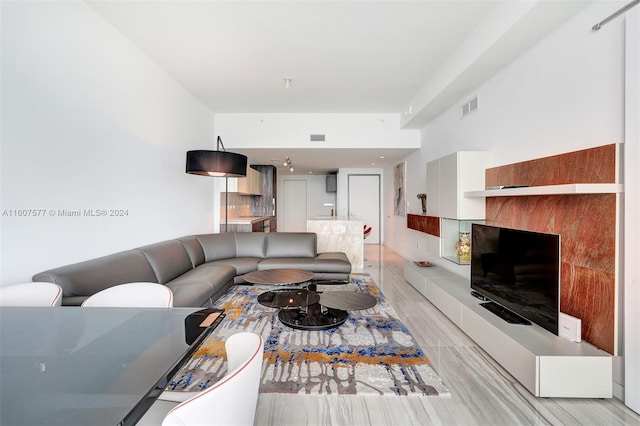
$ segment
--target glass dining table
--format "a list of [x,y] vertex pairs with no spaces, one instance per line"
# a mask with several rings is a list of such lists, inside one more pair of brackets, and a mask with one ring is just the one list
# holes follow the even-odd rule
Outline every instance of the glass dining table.
[[170,379],[211,330],[199,327],[194,341],[193,332],[185,331],[185,319],[200,308],[91,308],[69,307],[42,308],[34,307],[1,307],[0,312],[0,425],[134,425],[163,390]]

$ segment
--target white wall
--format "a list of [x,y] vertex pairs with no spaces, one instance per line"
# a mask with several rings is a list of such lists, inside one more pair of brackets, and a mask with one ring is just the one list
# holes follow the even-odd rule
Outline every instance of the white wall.
[[[384,173],[384,169],[380,168],[341,168],[338,170],[337,181],[337,192],[336,197],[337,207],[336,211],[338,216],[343,217],[347,217],[348,213],[348,176],[360,174],[365,175],[373,175],[378,174],[382,176]],[[385,200],[385,190],[383,186],[381,189],[381,199]],[[385,181],[383,177],[381,181]],[[383,208],[383,215],[385,213]]]
[[640,162],[640,81],[638,77],[640,73],[640,8],[636,8],[626,14],[626,54],[625,139],[625,161],[628,166],[624,168],[624,182],[626,189],[624,196],[624,215],[626,219],[624,229],[624,275],[624,286],[623,290],[624,302],[624,346],[625,362],[624,366],[625,384],[625,404],[640,414],[640,266],[637,261],[640,250],[640,223],[637,219],[640,215],[640,172],[637,166]]
[[[407,228],[407,217],[394,215],[394,203],[391,190],[394,186],[394,165],[384,168],[383,177],[383,192],[386,188],[386,195],[383,195],[383,216],[384,244],[392,248],[407,259],[422,260],[424,256],[424,252],[427,247],[437,248],[436,238],[415,230]],[[417,194],[426,192],[426,164],[425,149],[421,150],[406,158],[406,200],[407,204],[406,213],[411,214],[422,214],[421,201],[417,198]]]
[[[2,246],[1,285],[31,280],[31,275],[42,270],[169,238],[212,230],[214,180],[185,174],[185,152],[189,149],[213,147],[213,122],[211,113],[154,63],[82,2],[2,2],[2,90],[1,171]],[[122,209],[129,215],[120,217],[63,217],[59,210]],[[15,217],[11,213],[22,209],[34,209],[45,216]]]
[[[418,140],[418,130],[400,130],[400,116],[395,114],[304,114],[282,113],[284,114],[216,114],[216,130],[227,140],[232,141],[235,148],[387,148],[391,146],[399,148],[417,148]],[[309,142],[309,134],[326,134],[326,142]]]
[[[480,86],[461,97],[460,103],[475,94],[479,94],[480,106],[478,111],[461,120],[457,102],[422,129],[422,149],[407,158],[407,194],[413,210],[418,211],[418,200],[411,195],[426,191],[426,162],[460,150],[486,150],[491,152],[492,166],[505,164],[622,141],[624,129],[623,99],[624,93],[624,29],[622,21],[612,21],[605,30],[595,33],[590,30],[591,26],[615,9],[615,5],[597,3],[589,7],[545,38]],[[387,240],[393,249],[409,258],[431,258],[437,254],[427,248],[438,244],[429,244],[419,232],[400,229],[404,224],[391,218],[395,226],[388,228],[388,238],[398,233],[401,244],[393,244],[394,237]],[[468,267],[451,266],[462,275],[468,274]],[[416,243],[423,249],[415,251]]]
[[[408,174],[422,180],[422,186],[408,183],[408,194],[423,192],[427,182],[423,179],[426,162],[460,150],[486,150],[492,153],[491,167],[608,144],[624,142],[625,19],[620,18],[610,22],[598,32],[591,31],[592,26],[616,10],[621,5],[597,1],[579,13],[481,85],[463,96],[454,104],[422,129],[422,151],[407,157]],[[388,227],[388,245],[408,259],[424,259],[437,262],[464,277],[469,276],[469,267],[456,265],[438,258],[436,239],[411,230],[403,229],[404,224],[391,218],[392,226]],[[463,119],[459,119],[459,104],[476,94],[479,94],[479,110]],[[622,378],[617,369],[615,380],[614,393],[620,398]],[[637,352],[624,355],[629,360],[636,359],[635,370],[637,372]],[[626,185],[625,193],[638,193],[640,189]]]
[[[381,186],[380,193],[381,201],[381,229],[379,231],[380,239],[380,243],[384,245],[384,241],[387,210],[385,208],[386,197],[385,190],[384,168],[339,168],[337,178],[337,187],[336,200],[337,206],[336,211],[336,215],[341,218],[348,218],[348,212],[349,183],[348,179],[349,175],[381,175]],[[389,211],[393,212],[393,205]]]
[[592,32],[590,27],[617,6],[598,3],[585,10],[539,43],[484,84],[463,98],[479,93],[480,103],[479,111],[460,121],[457,104],[425,127],[423,141],[426,145],[429,159],[437,158],[455,151],[479,149],[491,150],[495,165],[514,162],[616,142],[623,141],[624,41],[623,21],[610,22],[605,31]]

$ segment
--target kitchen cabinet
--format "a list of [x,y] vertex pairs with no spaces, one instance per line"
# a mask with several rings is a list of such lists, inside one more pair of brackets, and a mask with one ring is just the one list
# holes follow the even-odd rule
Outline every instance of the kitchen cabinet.
[[266,218],[266,219],[255,222],[252,225],[252,231],[255,232],[270,232],[270,228],[271,218]]
[[228,178],[228,192],[249,195],[262,195],[262,177],[260,172],[251,167],[247,167],[247,176],[243,178]]
[[228,232],[270,232],[270,228],[271,216],[248,216],[246,217],[241,217],[233,218],[229,219]]

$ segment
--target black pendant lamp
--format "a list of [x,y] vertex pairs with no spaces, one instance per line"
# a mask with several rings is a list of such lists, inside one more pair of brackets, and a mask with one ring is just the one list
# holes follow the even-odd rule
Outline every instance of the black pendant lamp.
[[[226,151],[219,135],[217,138],[217,146],[216,151],[206,150],[197,150],[187,151],[186,166],[186,173],[206,176],[221,177],[246,177],[247,157],[243,155]],[[222,145],[222,150],[219,149]]]

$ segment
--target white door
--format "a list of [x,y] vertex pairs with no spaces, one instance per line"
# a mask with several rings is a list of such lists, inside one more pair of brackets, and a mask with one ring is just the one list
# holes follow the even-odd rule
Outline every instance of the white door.
[[283,180],[283,197],[282,211],[278,213],[282,218],[282,232],[306,232],[307,212],[307,184],[306,180]]
[[380,175],[350,175],[348,177],[348,213],[350,218],[362,220],[365,225],[372,228],[370,235],[364,240],[365,244],[379,244],[380,240],[381,222],[380,217],[381,213],[380,196]]

